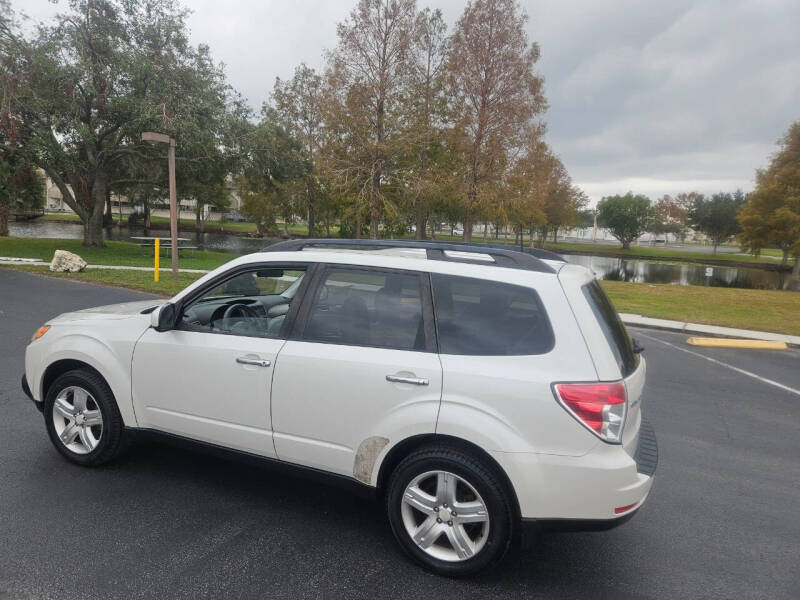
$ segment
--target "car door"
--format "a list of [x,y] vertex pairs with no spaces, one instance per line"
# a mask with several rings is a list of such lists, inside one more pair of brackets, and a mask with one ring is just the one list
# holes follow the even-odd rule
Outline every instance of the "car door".
[[306,265],[291,265],[280,267],[260,265],[237,270],[214,281],[195,294],[181,307],[175,329],[168,331],[147,330],[136,344],[132,364],[132,387],[134,407],[139,426],[270,457],[275,457],[269,408],[271,382],[274,366],[302,293]]
[[301,307],[294,332],[283,348],[273,377],[272,410],[275,448],[279,459],[368,480],[371,464],[358,464],[357,456],[371,462],[384,446],[402,437],[435,431],[442,381],[441,365],[436,350],[428,274],[395,270],[329,265],[319,271]]

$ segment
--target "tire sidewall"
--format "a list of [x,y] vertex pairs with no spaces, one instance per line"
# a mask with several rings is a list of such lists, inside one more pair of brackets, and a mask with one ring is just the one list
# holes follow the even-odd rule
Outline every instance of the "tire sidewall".
[[[422,566],[438,574],[453,577],[464,577],[473,575],[496,563],[504,556],[510,545],[512,530],[511,509],[498,481],[485,469],[476,469],[473,465],[473,459],[461,460],[444,456],[411,456],[400,464],[392,477],[387,495],[387,513],[392,531],[404,550]],[[403,494],[408,483],[419,474],[436,470],[448,471],[462,478],[475,488],[487,506],[490,520],[489,533],[486,543],[476,556],[464,561],[450,562],[432,557],[419,548],[406,531],[401,512]]]
[[[52,442],[59,452],[69,460],[78,464],[90,466],[95,465],[109,448],[116,436],[112,430],[119,421],[116,417],[118,413],[112,394],[105,384],[96,377],[81,370],[67,372],[58,377],[49,388],[45,397],[44,414],[47,432]],[[53,405],[60,392],[66,388],[73,386],[81,387],[90,393],[98,406],[103,419],[103,429],[100,441],[95,449],[86,454],[79,454],[72,451],[63,444],[55,430],[53,419]]]

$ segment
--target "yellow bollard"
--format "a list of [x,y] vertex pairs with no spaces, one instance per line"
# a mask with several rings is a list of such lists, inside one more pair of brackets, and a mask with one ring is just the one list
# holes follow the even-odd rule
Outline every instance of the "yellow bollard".
[[157,282],[159,281],[159,271],[160,249],[160,238],[156,237],[154,241],[154,281]]

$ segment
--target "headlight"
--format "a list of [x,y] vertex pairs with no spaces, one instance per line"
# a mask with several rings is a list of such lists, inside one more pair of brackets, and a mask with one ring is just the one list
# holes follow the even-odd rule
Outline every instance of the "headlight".
[[43,325],[34,333],[30,341],[34,341],[40,338],[49,331],[50,327],[49,325]]

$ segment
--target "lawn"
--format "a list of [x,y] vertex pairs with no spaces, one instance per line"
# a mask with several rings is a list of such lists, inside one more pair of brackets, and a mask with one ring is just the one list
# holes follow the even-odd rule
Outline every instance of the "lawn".
[[[56,249],[66,250],[77,254],[90,264],[96,264],[130,266],[153,266],[152,250],[140,247],[134,243],[109,241],[104,248],[92,248],[84,247],[80,239],[31,238],[0,237],[0,256],[10,257],[33,258],[50,261]],[[236,257],[229,253],[195,250],[194,256],[181,255],[179,259],[179,268],[210,270]],[[171,259],[162,255],[161,266],[169,266]]]
[[619,312],[632,313],[650,317],[795,335],[800,335],[800,293],[768,290],[750,290],[731,288],[603,281],[603,285]]
[[[796,335],[800,335],[800,293],[777,291],[655,284],[644,284],[604,281],[603,286],[620,312],[633,313],[651,317]],[[29,272],[87,282],[128,288],[168,296],[173,295],[202,275],[191,273],[180,273],[178,282],[174,282],[168,271],[162,271],[159,283],[153,282],[152,272],[132,271],[93,270],[72,274],[53,274],[46,267],[28,266],[11,267]]]

